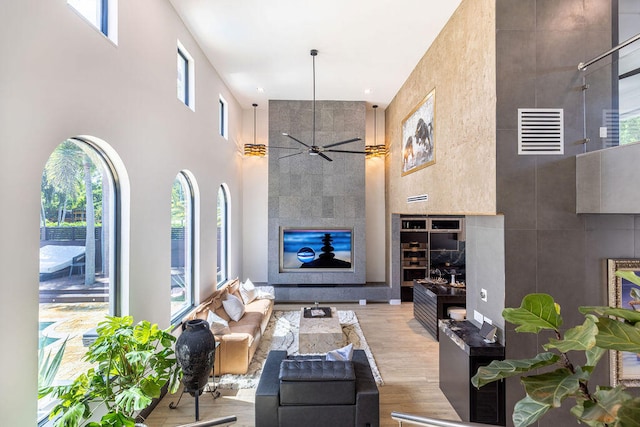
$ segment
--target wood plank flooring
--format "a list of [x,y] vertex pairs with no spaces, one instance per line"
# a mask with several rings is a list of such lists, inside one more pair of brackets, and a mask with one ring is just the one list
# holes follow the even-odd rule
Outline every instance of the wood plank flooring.
[[[385,384],[380,387],[380,420],[383,427],[397,426],[399,424],[391,420],[390,413],[396,411],[444,419],[459,420],[459,418],[439,388],[438,355],[438,344],[431,336],[413,317],[413,303],[404,302],[400,305],[391,305],[384,303],[370,303],[366,305],[350,304],[330,304],[337,306],[339,310],[354,310],[356,314]],[[237,427],[254,427],[254,390],[221,390],[223,395],[215,400],[204,394],[199,398],[200,420],[236,414],[238,418]],[[169,403],[177,400],[178,394],[165,396],[145,422],[150,427],[170,427],[194,421],[195,408],[194,398],[186,393],[177,409],[169,409]],[[275,310],[299,310],[301,305],[289,304],[276,304]]]

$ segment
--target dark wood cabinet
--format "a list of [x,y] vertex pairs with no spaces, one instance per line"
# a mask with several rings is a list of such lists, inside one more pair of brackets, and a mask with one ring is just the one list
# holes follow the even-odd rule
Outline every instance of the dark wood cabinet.
[[447,309],[451,307],[466,307],[466,290],[463,288],[455,288],[443,285],[428,284],[415,279],[413,289],[414,316],[435,339],[439,341],[439,335],[438,320],[447,318]]
[[504,346],[497,343],[486,343],[479,333],[479,329],[469,322],[442,321],[440,325],[439,366],[440,388],[463,421],[474,422],[497,425],[505,425],[505,388],[504,381],[493,382],[477,389],[471,384],[470,380],[479,367],[488,365],[492,360],[504,360]]

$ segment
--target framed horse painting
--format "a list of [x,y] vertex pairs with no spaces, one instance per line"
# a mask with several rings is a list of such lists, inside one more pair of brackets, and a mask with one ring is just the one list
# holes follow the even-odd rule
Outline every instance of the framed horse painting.
[[435,163],[435,88],[426,96],[402,122],[402,176],[403,176]]

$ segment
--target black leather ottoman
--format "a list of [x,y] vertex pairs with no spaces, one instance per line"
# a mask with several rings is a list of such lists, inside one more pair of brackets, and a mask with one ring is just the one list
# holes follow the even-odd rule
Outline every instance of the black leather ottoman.
[[256,391],[255,404],[255,427],[313,427],[340,426],[379,427],[379,393],[364,350],[354,350],[352,361],[342,362],[325,361],[323,356],[287,356],[286,351],[271,351],[268,356]]

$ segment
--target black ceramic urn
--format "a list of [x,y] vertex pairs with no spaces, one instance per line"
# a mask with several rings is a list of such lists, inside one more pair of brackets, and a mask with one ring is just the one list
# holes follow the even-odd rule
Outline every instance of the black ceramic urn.
[[176,341],[175,350],[178,362],[183,372],[183,376],[182,380],[185,391],[190,393],[193,396],[201,394],[207,382],[213,367],[215,358],[215,341],[214,336],[211,332],[207,321],[200,319],[195,319],[183,323],[183,329],[181,334]]

